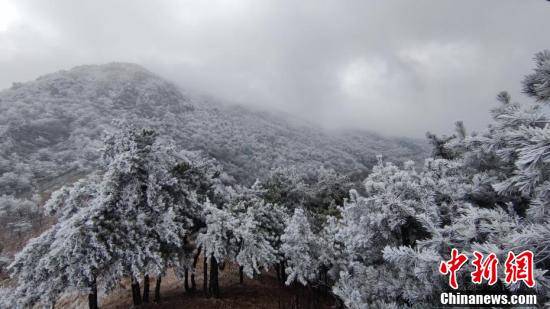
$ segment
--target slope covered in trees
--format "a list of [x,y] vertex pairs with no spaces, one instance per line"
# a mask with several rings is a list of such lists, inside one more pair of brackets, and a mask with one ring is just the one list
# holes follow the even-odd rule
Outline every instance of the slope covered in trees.
[[161,135],[173,139],[178,146],[190,150],[200,150],[217,159],[231,175],[250,184],[258,177],[266,174],[271,168],[281,166],[297,166],[303,169],[309,166],[320,165],[346,171],[365,171],[375,163],[375,154],[383,153],[396,160],[421,156],[424,152],[423,144],[413,140],[384,138],[370,132],[328,132],[297,119],[287,120],[285,116],[253,111],[240,106],[226,106],[183,93],[174,85],[136,65],[119,63],[96,66],[84,66],[43,76],[34,81],[14,84],[11,88],[0,92],[0,181],[2,194],[28,195],[35,189],[48,189],[67,180],[66,173],[75,174],[83,170],[97,168],[94,164],[99,155],[97,148],[101,146],[102,133],[118,128],[112,120],[125,120],[137,126],[153,128]]
[[42,203],[43,195],[97,170],[104,133],[117,131],[126,123],[154,129],[162,138],[171,139],[181,149],[202,151],[205,155],[216,159],[226,171],[240,182],[250,185],[258,178],[265,177],[272,168],[291,165],[303,171],[320,166],[364,176],[375,161],[375,154],[383,153],[400,162],[411,157],[420,158],[426,151],[425,144],[414,140],[385,138],[368,132],[329,132],[287,116],[255,111],[240,106],[226,106],[184,93],[177,87],[137,65],[120,63],[103,65],[84,66],[43,76],[34,81],[14,84],[11,88],[0,92],[0,198],[0,241],[12,250],[22,238],[42,225],[38,206]]
[[[322,272],[327,270],[333,282],[333,291],[349,308],[426,307],[438,306],[440,293],[449,289],[447,278],[439,273],[439,262],[448,260],[452,247],[471,256],[475,250],[484,254],[494,253],[500,261],[506,261],[509,250],[518,253],[528,249],[534,253],[534,287],[522,282],[506,283],[505,266],[498,269],[495,285],[473,284],[469,277],[474,268],[470,263],[457,279],[463,290],[496,293],[537,293],[540,303],[547,302],[550,294],[548,274],[550,251],[548,252],[550,192],[550,122],[544,105],[549,104],[548,91],[550,87],[550,52],[541,52],[535,56],[536,72],[524,79],[525,93],[537,100],[534,104],[515,103],[505,91],[498,95],[499,106],[492,110],[493,120],[486,131],[467,134],[463,122],[457,122],[456,135],[441,137],[427,134],[434,147],[433,157],[426,159],[423,168],[416,168],[413,162],[405,163],[403,167],[381,160],[364,182],[365,196],[352,190],[338,216],[328,218],[322,232],[311,234],[301,211],[295,213],[283,238],[293,240],[289,258],[296,256],[307,256],[311,262],[305,263],[299,258],[287,268],[299,281],[314,284],[320,281]],[[318,265],[319,275],[311,270],[311,265]]]
[[58,219],[50,228],[29,242],[9,267],[14,284],[2,292],[1,299],[6,307],[24,307],[36,304],[51,306],[66,292],[87,294],[90,308],[98,307],[98,290],[108,293],[125,280],[130,281],[134,306],[149,301],[149,280],[156,277],[155,300],[159,298],[162,279],[168,269],[173,269],[188,291],[196,290],[197,260],[203,258],[203,290],[208,296],[220,297],[219,273],[229,264],[238,266],[240,275],[252,278],[266,271],[274,271],[281,284],[331,292],[336,301],[349,308],[422,308],[439,306],[439,294],[449,289],[448,278],[439,273],[440,262],[448,260],[453,248],[472,256],[473,252],[492,253],[503,262],[509,251],[531,250],[534,256],[534,283],[507,283],[505,269],[499,268],[495,284],[474,284],[469,277],[474,267],[469,263],[458,275],[458,283],[469,291],[497,293],[516,292],[537,294],[540,302],[549,304],[550,228],[550,123],[545,105],[550,104],[550,52],[541,52],[535,57],[536,71],[524,79],[524,92],[536,100],[531,104],[515,103],[505,91],[496,96],[500,104],[492,111],[493,121],[485,131],[468,133],[462,121],[456,123],[456,135],[441,137],[427,133],[434,153],[418,168],[413,160],[395,165],[382,156],[357,191],[347,175],[349,170],[337,171],[322,167],[308,169],[281,165],[251,185],[226,173],[218,162],[198,153],[183,150],[166,136],[154,130],[126,125],[103,140],[101,156],[96,172],[53,193],[45,206]]

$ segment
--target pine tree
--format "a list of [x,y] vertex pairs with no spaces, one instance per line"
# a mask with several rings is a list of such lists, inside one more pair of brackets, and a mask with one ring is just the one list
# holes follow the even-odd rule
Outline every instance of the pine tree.
[[76,289],[90,292],[90,306],[96,306],[98,285],[108,291],[117,285],[123,278],[132,278],[134,301],[137,305],[141,302],[138,278],[149,274],[159,277],[170,267],[181,265],[184,256],[191,256],[192,233],[203,226],[200,196],[210,174],[196,171],[203,170],[205,160],[198,160],[195,154],[177,151],[168,143],[158,140],[154,131],[129,128],[107,138],[104,153],[105,170],[99,175],[95,175],[55,192],[46,204],[46,209],[58,217],[58,222],[42,235],[29,243],[17,257],[11,267],[12,274],[18,281],[17,295],[21,304],[28,304],[53,302],[60,293]]
[[297,281],[304,285],[317,278],[318,273],[320,266],[320,262],[318,258],[320,255],[320,249],[318,246],[318,240],[316,236],[312,231],[308,220],[303,210],[297,207],[287,224],[284,233],[281,237],[282,244],[281,249],[286,258],[287,266],[285,270],[288,276],[285,283],[288,285],[293,282]]
[[[548,217],[550,154],[549,123],[543,108],[539,104],[523,105],[512,101],[507,93],[503,92],[496,96],[501,105],[492,110],[494,122],[484,132],[468,134],[462,122],[457,123],[457,134],[441,138],[428,134],[434,146],[434,158],[426,160],[424,168],[418,173],[409,163],[402,170],[391,164],[378,163],[365,182],[365,198],[352,190],[350,198],[340,210],[340,218],[329,219],[321,238],[325,248],[331,248],[322,259],[333,265],[332,274],[337,280],[333,290],[349,308],[379,307],[383,304],[395,306],[419,305],[426,306],[437,304],[437,295],[447,287],[436,269],[438,261],[448,260],[451,247],[470,254],[475,250],[485,253],[494,252],[502,261],[509,250],[532,250],[537,258],[535,276],[537,283],[537,292],[545,298],[549,295],[546,271],[550,265],[547,258]],[[524,80],[525,92],[544,104],[548,99],[548,52],[537,54],[535,72]],[[501,270],[498,275],[501,283],[492,288],[492,293],[518,289],[526,290],[524,286],[504,284],[504,275]],[[488,290],[487,286],[473,285],[463,273],[458,279],[463,288],[473,291]]]
[[286,212],[278,206],[266,202],[257,198],[253,198],[250,206],[246,208],[246,212],[239,215],[239,224],[235,232],[238,245],[237,253],[234,259],[240,267],[242,272],[252,279],[255,274],[261,273],[262,269],[266,271],[272,266],[278,264],[282,260],[281,238],[285,225]]
[[538,101],[545,102],[550,102],[550,50],[546,50],[536,54],[535,57],[536,68],[534,73],[526,76],[525,80],[523,81],[524,91],[527,94],[533,97]]

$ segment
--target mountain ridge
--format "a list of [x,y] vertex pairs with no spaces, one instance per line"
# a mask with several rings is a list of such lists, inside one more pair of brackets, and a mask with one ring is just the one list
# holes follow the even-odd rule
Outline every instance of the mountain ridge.
[[295,166],[305,170],[322,166],[333,168],[342,173],[365,173],[376,161],[375,156],[380,153],[393,161],[403,161],[407,158],[421,158],[426,152],[425,143],[405,138],[388,138],[371,132],[353,131],[330,132],[294,117],[289,118],[270,112],[232,105],[226,105],[191,96],[172,83],[136,64],[115,62],[101,65],[84,65],[40,76],[36,80],[23,83],[16,83],[10,88],[0,92],[0,163],[0,194],[26,195],[40,188],[39,179],[50,180],[71,170],[82,173],[96,168],[102,133],[115,129],[113,121],[120,118],[139,126],[150,127],[171,138],[182,148],[204,152],[220,161],[229,174],[246,183],[263,176],[272,168],[282,166]]

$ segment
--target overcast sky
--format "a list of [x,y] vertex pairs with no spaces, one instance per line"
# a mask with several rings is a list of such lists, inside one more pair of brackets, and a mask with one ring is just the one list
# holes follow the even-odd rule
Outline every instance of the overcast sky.
[[285,111],[330,127],[348,127],[365,128],[392,135],[422,136],[426,131],[449,132],[455,120],[464,120],[467,127],[477,129],[485,126],[496,92],[508,89],[518,101],[528,101],[520,92],[520,81],[532,68],[533,53],[550,47],[550,2],[543,0],[458,0],[264,1],[257,0],[193,1],[92,1],[0,0],[0,88],[8,88],[13,81],[29,81],[43,74],[83,64],[96,64],[117,61],[138,63],[190,90],[212,95],[228,101]]

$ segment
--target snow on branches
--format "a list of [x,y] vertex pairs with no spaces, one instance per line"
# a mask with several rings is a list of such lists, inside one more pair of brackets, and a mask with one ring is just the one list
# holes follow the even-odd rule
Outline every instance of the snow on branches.
[[[350,308],[424,307],[437,304],[439,293],[449,287],[438,271],[438,262],[448,260],[452,248],[464,252],[494,253],[499,260],[505,260],[508,251],[532,250],[535,261],[535,289],[548,301],[550,282],[546,273],[550,266],[550,127],[546,110],[539,104],[525,105],[513,102],[509,94],[502,92],[497,96],[500,106],[492,110],[493,121],[485,131],[468,133],[462,122],[456,122],[456,134],[442,137],[427,134],[434,148],[433,157],[426,159],[420,168],[411,161],[398,165],[380,159],[360,187],[354,190],[348,177],[318,166],[305,173],[291,167],[279,167],[249,188],[237,184],[212,161],[194,153],[176,149],[172,143],[163,140],[152,130],[127,127],[105,139],[101,170],[53,193],[45,206],[47,212],[57,217],[58,222],[38,237],[31,240],[9,267],[18,284],[10,296],[18,305],[51,304],[63,292],[93,293],[98,285],[109,291],[124,278],[136,278],[145,274],[161,275],[170,267],[187,272],[199,250],[209,258],[217,295],[217,269],[225,263],[236,263],[245,275],[252,277],[275,266],[278,276],[289,285],[295,282],[316,287],[330,287],[334,295]],[[550,96],[550,52],[537,53],[535,72],[524,79],[524,91],[539,102],[548,103]],[[460,273],[456,280],[470,290],[488,292],[527,291],[529,287],[508,283],[501,269],[492,287],[471,283]],[[0,212],[9,213],[17,199],[3,195],[0,199]]]

